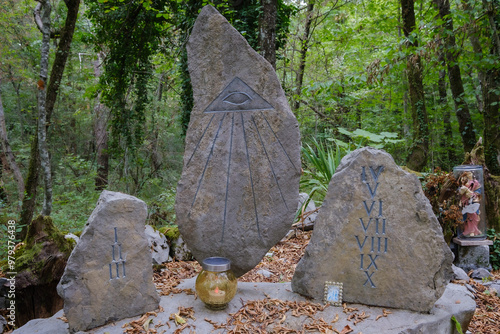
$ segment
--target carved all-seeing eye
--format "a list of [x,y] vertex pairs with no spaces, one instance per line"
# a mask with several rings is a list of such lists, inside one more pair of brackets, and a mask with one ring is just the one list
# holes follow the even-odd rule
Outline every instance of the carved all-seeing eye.
[[250,96],[247,94],[243,92],[233,92],[225,97],[223,100],[225,103],[229,103],[235,105],[242,105],[252,100]]

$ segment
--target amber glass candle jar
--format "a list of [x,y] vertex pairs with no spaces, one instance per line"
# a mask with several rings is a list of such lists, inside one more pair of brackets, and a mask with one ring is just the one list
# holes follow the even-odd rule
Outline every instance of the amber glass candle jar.
[[228,304],[236,294],[237,286],[237,280],[232,271],[230,266],[231,264],[229,259],[221,257],[211,257],[203,260],[202,263],[202,269],[203,269],[197,277],[195,286],[198,297],[202,300],[206,307],[213,310],[220,310],[226,308]]
[[459,227],[458,232],[458,237],[463,239],[466,238],[482,239],[486,238],[486,230],[487,228],[485,210],[483,174],[483,170],[482,166],[474,165],[461,165],[453,168],[454,176],[457,180],[458,184],[457,194],[458,198],[459,206],[461,210],[463,222]]

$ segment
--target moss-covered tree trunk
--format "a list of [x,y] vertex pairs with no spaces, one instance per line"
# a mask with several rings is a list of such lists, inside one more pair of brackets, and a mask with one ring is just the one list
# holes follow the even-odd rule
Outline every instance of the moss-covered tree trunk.
[[43,215],[48,216],[51,214],[52,206],[52,175],[47,138],[47,127],[48,129],[46,104],[47,100],[46,89],[48,78],[48,65],[50,46],[51,24],[50,16],[51,12],[51,5],[49,0],[40,1],[40,4],[42,13],[41,18],[42,25],[41,27],[42,35],[40,69],[40,76],[37,84],[38,88],[37,98],[38,106],[38,127],[37,131],[38,139],[38,148],[44,183],[44,202],[42,212]]
[[[416,171],[420,171],[426,166],[429,147],[429,137],[428,118],[425,103],[425,99],[422,78],[422,66],[419,54],[411,54],[407,60],[407,72],[411,110],[413,125],[413,131],[412,144],[409,155],[407,159],[407,167]],[[415,23],[414,0],[401,0],[403,26],[403,30],[405,37],[409,38],[415,28]],[[418,47],[417,39],[413,37],[413,41],[407,40],[407,45],[410,49]]]
[[32,140],[31,147],[29,164],[27,177],[26,178],[25,188],[25,192],[22,204],[20,221],[20,225],[23,226],[21,231],[18,237],[21,241],[25,238],[28,227],[31,222],[36,206],[36,202],[37,190],[39,175],[39,164],[40,166],[38,151],[38,137],[34,136]]

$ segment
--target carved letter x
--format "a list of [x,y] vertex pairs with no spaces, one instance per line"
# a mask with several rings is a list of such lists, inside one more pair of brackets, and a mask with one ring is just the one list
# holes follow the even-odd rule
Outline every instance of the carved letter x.
[[369,255],[368,255],[371,261],[371,262],[367,268],[366,267],[367,271],[372,265],[375,267],[375,270],[378,270],[378,268],[375,262],[376,260],[379,256],[380,255],[376,255],[374,259],[370,253]]
[[373,272],[370,274],[368,274],[368,271],[364,271],[364,272],[366,275],[367,279],[363,285],[364,287],[369,281],[370,283],[372,288],[376,288],[376,287],[373,282],[371,278],[373,276],[374,272]]

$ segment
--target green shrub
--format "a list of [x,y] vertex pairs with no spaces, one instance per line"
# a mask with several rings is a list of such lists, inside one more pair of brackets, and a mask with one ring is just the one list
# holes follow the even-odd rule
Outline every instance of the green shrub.
[[493,245],[490,245],[490,262],[494,270],[499,270],[500,268],[500,233],[496,232],[493,228],[487,230],[487,234],[489,239],[493,241]]

